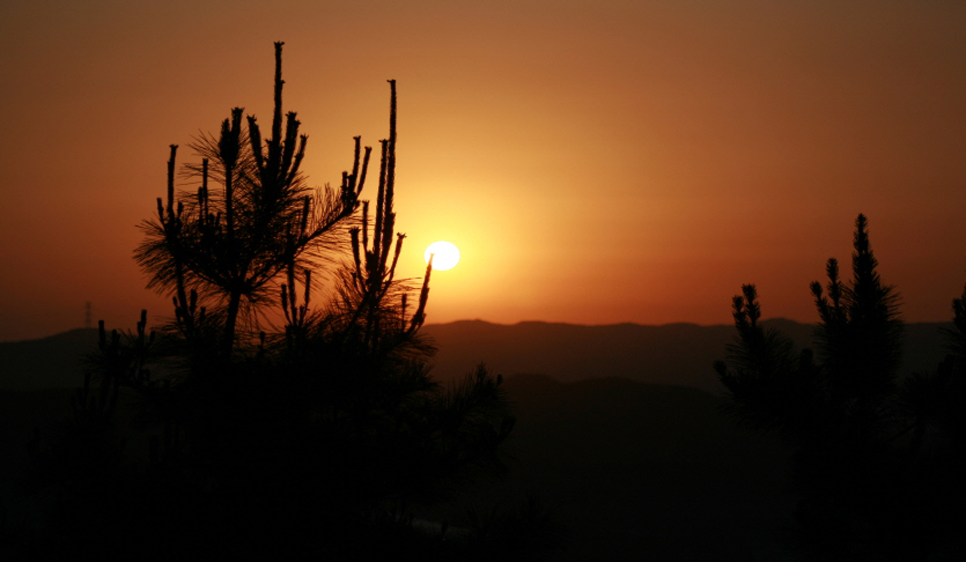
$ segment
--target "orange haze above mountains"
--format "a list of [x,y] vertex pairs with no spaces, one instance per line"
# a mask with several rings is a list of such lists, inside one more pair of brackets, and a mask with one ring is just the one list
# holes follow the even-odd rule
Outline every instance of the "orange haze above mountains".
[[181,144],[180,163],[193,160],[187,146],[200,131],[214,132],[234,105],[270,120],[273,41],[284,40],[285,107],[296,112],[310,138],[304,170],[313,184],[336,184],[351,161],[352,136],[372,146],[387,135],[389,77],[399,86],[398,228],[408,234],[401,273],[421,276],[423,248],[434,240],[450,240],[463,254],[459,267],[434,274],[428,321],[437,323],[473,317],[506,324],[533,319],[593,324],[730,323],[730,297],[749,281],[758,284],[765,316],[815,321],[807,283],[822,279],[827,257],[848,261],[855,216],[866,213],[881,275],[904,295],[903,315],[910,321],[945,321],[966,280],[966,103],[966,4],[959,2],[790,2],[720,1],[648,2],[559,0],[506,2],[167,2],[3,3],[0,19],[0,341],[37,337],[84,325],[85,302],[112,327],[132,328],[142,307],[159,316],[171,313],[169,301],[148,291],[131,254],[142,236],[135,226],[150,215],[164,188],[168,144]]

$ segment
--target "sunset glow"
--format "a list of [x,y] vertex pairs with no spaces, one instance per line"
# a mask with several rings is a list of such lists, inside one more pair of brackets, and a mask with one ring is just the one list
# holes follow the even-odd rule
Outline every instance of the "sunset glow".
[[[131,257],[143,234],[134,226],[156,213],[155,198],[164,195],[168,144],[179,144],[179,165],[201,163],[188,146],[200,132],[216,133],[234,106],[268,124],[271,118],[272,41],[286,41],[284,106],[295,112],[309,140],[302,169],[310,185],[337,187],[352,161],[353,136],[372,148],[375,169],[388,117],[386,79],[396,79],[399,93],[395,231],[407,233],[399,274],[410,279],[423,276],[422,249],[459,231],[461,249],[473,258],[434,282],[427,323],[476,318],[503,323],[531,320],[600,324],[627,322],[729,324],[731,298],[745,282],[758,284],[765,316],[816,321],[808,283],[823,278],[826,258],[849,259],[853,219],[864,212],[883,278],[903,295],[903,316],[910,321],[949,320],[951,301],[966,283],[966,135],[966,31],[966,3],[757,3],[740,0],[654,3],[531,0],[511,3],[374,2],[361,11],[357,3],[280,1],[270,11],[218,0],[209,2],[137,3],[8,3],[0,20],[3,124],[8,133],[0,145],[0,336],[0,340],[38,337],[83,325],[86,301],[109,326],[130,326],[145,307],[152,318],[172,316],[170,298],[154,294]],[[321,263],[318,279],[334,279],[331,263]],[[376,201],[374,179],[359,197]]]

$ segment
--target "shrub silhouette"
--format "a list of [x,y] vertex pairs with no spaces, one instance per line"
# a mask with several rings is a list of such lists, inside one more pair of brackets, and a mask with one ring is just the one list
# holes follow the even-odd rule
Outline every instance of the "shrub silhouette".
[[714,364],[720,379],[730,393],[732,411],[751,426],[764,431],[777,431],[794,447],[793,470],[800,499],[796,515],[802,545],[823,560],[880,560],[947,559],[966,553],[960,530],[964,522],[964,428],[962,412],[966,374],[966,295],[954,301],[955,329],[949,335],[951,356],[933,372],[898,378],[903,325],[898,315],[898,297],[893,288],[882,283],[870,245],[865,216],[857,216],[852,261],[852,280],[841,281],[836,259],[827,261],[827,287],[812,282],[811,289],[821,321],[816,330],[817,362],[809,348],[796,355],[789,339],[760,325],[761,311],[754,285],[746,285],[732,303],[738,340],[728,349],[729,361]]
[[[193,192],[175,190],[177,146],[171,146],[166,199],[158,198],[156,216],[141,225],[146,237],[134,256],[150,277],[149,286],[172,298],[175,314],[157,336],[148,330],[145,312],[134,334],[107,333],[101,322],[101,347],[91,357],[89,373],[73,404],[76,417],[53,441],[34,448],[38,486],[57,492],[41,551],[54,557],[84,550],[166,559],[178,556],[264,558],[319,556],[355,560],[371,555],[405,559],[461,556],[461,543],[415,532],[409,507],[439,500],[468,477],[503,470],[498,447],[514,427],[499,377],[491,377],[481,365],[455,388],[443,389],[427,375],[433,346],[420,336],[429,290],[430,264],[420,289],[394,277],[405,235],[395,233],[396,86],[391,80],[390,131],[382,145],[375,210],[361,198],[371,154],[356,136],[351,172],[343,172],[340,190],[309,188],[299,169],[308,143],[294,112],[282,115],[281,43],[275,43],[275,101],[270,138],[264,141],[256,119],[235,107],[217,137],[202,136],[193,147],[204,159],[185,170],[199,184]],[[333,285],[323,292],[316,282],[326,268]],[[407,296],[418,289],[414,304]]]

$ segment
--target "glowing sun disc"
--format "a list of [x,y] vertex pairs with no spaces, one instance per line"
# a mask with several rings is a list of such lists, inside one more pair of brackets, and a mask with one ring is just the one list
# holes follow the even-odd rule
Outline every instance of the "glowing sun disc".
[[428,264],[431,254],[434,254],[432,269],[443,271],[451,269],[460,261],[460,253],[458,249],[454,244],[444,241],[438,241],[429,245],[424,252],[424,259]]

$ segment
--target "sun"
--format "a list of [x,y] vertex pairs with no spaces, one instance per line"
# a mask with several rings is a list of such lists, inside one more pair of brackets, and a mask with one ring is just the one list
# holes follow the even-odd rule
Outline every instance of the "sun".
[[428,263],[432,254],[433,256],[433,262],[432,266],[434,270],[439,270],[443,271],[451,269],[456,266],[460,259],[460,253],[458,248],[452,243],[445,241],[438,241],[429,245],[424,252],[424,260]]

